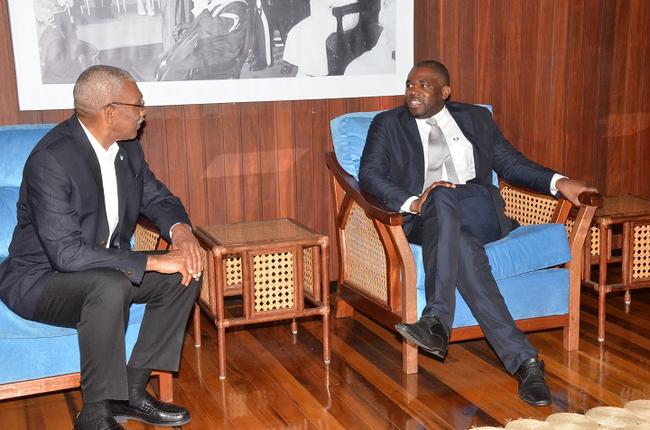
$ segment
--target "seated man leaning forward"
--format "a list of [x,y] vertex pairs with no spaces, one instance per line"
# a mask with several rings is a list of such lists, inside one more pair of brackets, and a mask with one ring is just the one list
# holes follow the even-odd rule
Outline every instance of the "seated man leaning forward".
[[[107,430],[124,429],[117,421],[132,419],[159,426],[178,426],[191,421],[187,409],[152,398],[144,389],[152,369],[174,371],[178,369],[185,326],[197,295],[202,267],[199,245],[192,232],[187,214],[179,199],[171,194],[149,169],[136,136],[144,117],[144,101],[134,79],[127,71],[99,64],[82,72],[74,86],[75,114],[49,132],[36,146],[26,162],[17,208],[17,223],[9,250],[9,256],[0,266],[0,297],[8,307],[24,318],[48,324],[77,329],[80,349],[81,388],[85,403],[74,421],[74,430]],[[130,241],[140,214],[154,221],[164,238],[173,244],[174,251],[154,255],[130,250]],[[131,303],[147,303],[139,336],[127,365],[125,361],[125,331]]]
[[435,61],[422,61],[410,71],[406,82],[404,106],[380,113],[371,124],[361,160],[359,177],[361,188],[378,197],[387,207],[405,214],[404,229],[409,241],[422,245],[425,273],[426,305],[419,320],[412,324],[397,323],[396,328],[401,335],[437,357],[444,359],[448,349],[448,340],[455,312],[455,288],[460,292],[507,371],[519,378],[519,398],[532,405],[543,406],[551,404],[551,395],[545,380],[544,365],[538,358],[536,350],[516,326],[492,275],[483,246],[508,234],[515,226],[504,214],[504,204],[497,188],[491,185],[493,170],[508,182],[549,194],[560,193],[578,206],[580,192],[594,190],[527,159],[505,140],[488,111],[483,107],[447,101],[451,93],[449,74],[444,65]]

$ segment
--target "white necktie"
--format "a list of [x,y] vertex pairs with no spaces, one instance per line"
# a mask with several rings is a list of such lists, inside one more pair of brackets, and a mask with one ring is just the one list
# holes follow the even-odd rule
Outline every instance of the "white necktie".
[[441,129],[434,118],[430,118],[426,122],[431,125],[431,130],[428,137],[428,148],[427,146],[428,165],[426,170],[423,191],[427,188],[434,182],[442,180],[442,166],[444,165],[447,172],[447,178],[449,182],[458,183],[458,178],[449,149],[447,142]]

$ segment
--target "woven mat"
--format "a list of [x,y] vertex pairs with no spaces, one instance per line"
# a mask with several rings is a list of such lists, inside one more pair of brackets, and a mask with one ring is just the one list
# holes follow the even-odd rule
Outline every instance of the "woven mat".
[[[527,418],[523,418],[510,421],[506,424],[504,429],[513,430],[631,430],[650,430],[650,400],[634,400],[625,404],[623,408],[606,406],[595,407],[587,411],[584,415],[573,413],[558,413],[550,415],[543,421]],[[473,427],[472,430],[482,430],[503,429],[504,427]]]

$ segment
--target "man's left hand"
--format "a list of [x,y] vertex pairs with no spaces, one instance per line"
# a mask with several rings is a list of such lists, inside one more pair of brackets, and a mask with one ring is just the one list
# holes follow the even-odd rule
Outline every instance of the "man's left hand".
[[174,226],[171,233],[172,237],[172,248],[182,251],[188,271],[195,280],[198,280],[203,270],[203,260],[201,255],[200,246],[197,239],[193,234],[188,224],[181,223]]
[[597,188],[587,186],[584,182],[567,178],[562,178],[557,181],[556,186],[557,190],[561,193],[563,197],[570,201],[576,206],[580,206],[579,195],[584,192],[598,192]]

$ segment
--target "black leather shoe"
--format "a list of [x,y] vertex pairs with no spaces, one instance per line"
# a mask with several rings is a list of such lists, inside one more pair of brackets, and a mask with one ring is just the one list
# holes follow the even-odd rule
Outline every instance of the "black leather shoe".
[[112,413],[117,421],[122,422],[129,419],[140,421],[152,425],[167,427],[180,426],[188,423],[191,419],[188,411],[186,408],[157,400],[146,393],[143,398],[134,405],[126,401],[111,401],[111,407]]
[[525,402],[533,406],[546,406],[550,405],[552,401],[550,391],[545,379],[544,362],[534,357],[532,357],[521,364],[515,374],[519,382],[518,393],[520,398]]
[[448,335],[443,325],[437,316],[424,316],[414,324],[399,323],[395,325],[396,330],[406,339],[414,343],[424,350],[443,360],[447,354],[448,348]]
[[112,417],[100,416],[95,419],[80,419],[80,414],[77,414],[74,421],[74,430],[126,430]]

